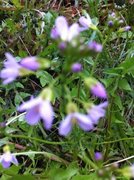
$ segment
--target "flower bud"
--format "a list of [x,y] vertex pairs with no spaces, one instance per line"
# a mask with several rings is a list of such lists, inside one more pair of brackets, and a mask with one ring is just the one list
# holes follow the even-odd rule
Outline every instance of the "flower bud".
[[103,157],[101,153],[99,152],[95,152],[95,153],[94,157],[96,161],[102,160]]
[[53,97],[53,93],[51,89],[49,88],[44,88],[40,95],[42,98],[42,99],[46,100],[51,101]]
[[77,108],[76,104],[72,102],[69,102],[67,105],[66,109],[68,114],[73,113],[78,111]]
[[77,73],[77,72],[81,72],[82,71],[82,67],[81,63],[76,63],[72,64],[71,68],[72,72]]

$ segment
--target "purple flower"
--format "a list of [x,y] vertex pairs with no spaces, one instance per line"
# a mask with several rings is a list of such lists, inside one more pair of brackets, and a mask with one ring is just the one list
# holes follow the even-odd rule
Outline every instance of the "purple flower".
[[93,105],[89,110],[88,108],[88,113],[89,117],[91,120],[93,124],[97,124],[100,118],[104,117],[106,112],[105,108],[108,106],[108,102],[107,101],[102,103],[101,103],[98,105]]
[[95,152],[95,155],[94,156],[96,161],[102,160],[103,157],[101,153],[99,152]]
[[8,151],[6,152],[2,155],[1,154],[0,161],[1,165],[2,163],[3,168],[9,168],[11,164],[12,163],[16,165],[18,165],[18,162],[15,156]]
[[64,42],[62,42],[59,44],[59,48],[62,50],[64,50],[67,46],[68,45]]
[[91,28],[92,23],[91,18],[89,16],[86,18],[83,16],[82,15],[79,19],[80,26],[81,24],[83,26],[83,30],[85,30],[89,28],[90,26]]
[[131,26],[125,26],[124,29],[124,31],[129,31],[131,28]]
[[103,85],[99,82],[98,82],[94,84],[93,84],[90,89],[92,94],[98,97],[106,99],[107,98],[107,94],[105,89]]
[[53,29],[52,27],[51,33],[51,37],[52,39],[56,39],[59,38],[59,35],[55,26]]
[[101,44],[99,44],[94,41],[90,42],[88,45],[89,49],[94,51],[97,52],[101,52],[103,48]]
[[44,126],[46,129],[50,129],[51,128],[54,116],[54,112],[50,102],[47,100],[42,99],[41,97],[36,97],[38,98],[32,99],[26,102],[21,105],[20,106],[18,109],[20,111],[22,111],[26,110],[27,112],[25,117],[28,124],[32,125],[36,125],[39,121],[42,118],[44,125]]
[[76,113],[71,113],[67,115],[65,119],[62,121],[61,122],[59,128],[59,134],[63,136],[67,136],[70,132],[72,129],[73,124],[76,122],[77,122],[80,127],[81,128],[85,131],[89,131],[89,130],[93,129],[93,124],[90,118],[86,115],[85,115],[75,112]]
[[63,16],[59,16],[56,20],[55,24],[55,28],[54,29],[53,28],[51,32],[51,36],[53,39],[57,39],[59,36],[62,41],[66,41],[70,42],[73,38],[79,35],[80,29],[78,24],[76,23],[72,24],[69,28],[69,26],[65,17]]
[[81,63],[74,63],[71,67],[72,72],[78,72],[82,71],[82,67]]
[[110,27],[113,27],[114,24],[112,20],[111,19],[108,23],[109,28]]
[[40,66],[41,65],[37,62],[37,58],[33,56],[34,57],[27,57],[22,59],[20,63],[20,65],[27,69],[32,70],[33,70],[33,71],[38,69]]
[[5,68],[0,72],[0,76],[3,80],[3,84],[7,84],[15,80],[19,75],[19,71],[21,67],[16,61],[16,59],[9,53],[5,53],[5,55],[7,59],[6,63],[5,61],[4,64]]

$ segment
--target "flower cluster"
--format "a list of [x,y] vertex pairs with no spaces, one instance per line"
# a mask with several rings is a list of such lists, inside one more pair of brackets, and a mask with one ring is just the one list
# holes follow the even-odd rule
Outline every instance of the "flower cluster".
[[81,45],[81,39],[79,39],[80,35],[80,32],[84,31],[90,28],[91,29],[96,29],[96,27],[97,26],[93,25],[91,18],[88,16],[87,18],[83,16],[79,18],[79,23],[75,23],[70,26],[69,26],[67,21],[65,17],[64,16],[60,16],[56,19],[54,28],[52,28],[51,34],[51,38],[57,40],[59,45],[59,48],[62,50],[66,49],[71,46],[72,47],[77,47],[79,51],[85,52],[83,51],[85,50],[89,52],[91,52],[88,50],[91,50],[97,52],[101,52],[102,50],[102,45],[94,42],[95,41],[89,43],[89,46],[83,45],[83,41]]
[[[115,29],[119,28],[118,32],[125,32],[130,30],[131,28],[131,27],[127,25],[128,26],[125,25],[124,27],[124,18],[123,20],[121,16],[121,18],[118,16],[117,15],[115,12],[111,12],[113,13],[109,14],[108,19],[108,24],[109,28]],[[122,26],[123,25],[123,27],[119,27]]]

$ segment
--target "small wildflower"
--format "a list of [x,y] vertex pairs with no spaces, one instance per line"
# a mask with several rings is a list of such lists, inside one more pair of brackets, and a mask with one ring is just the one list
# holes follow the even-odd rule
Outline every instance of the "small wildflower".
[[33,70],[33,71],[38,69],[40,66],[41,65],[37,62],[37,58],[33,56],[34,57],[27,57],[22,59],[20,63],[20,65],[27,69],[32,70]]
[[9,168],[11,164],[12,163],[16,165],[18,165],[18,162],[15,156],[9,152],[4,153],[2,156],[1,154],[0,161],[1,165],[2,163],[3,168]]
[[68,45],[64,42],[61,42],[59,45],[59,49],[64,50],[67,46]]
[[97,152],[96,151],[94,157],[96,161],[102,160],[103,157],[102,154],[103,153]]
[[56,20],[54,29],[52,29],[51,33],[51,37],[54,39],[58,39],[59,37],[62,41],[66,41],[70,42],[74,37],[78,36],[80,31],[79,26],[77,23],[72,24],[69,28],[69,26],[67,21],[65,17],[63,16],[59,16]]
[[77,125],[81,126],[79,127],[85,131],[91,131],[89,130],[93,129],[93,124],[90,118],[86,115],[80,114],[82,113],[75,112],[73,113],[68,114],[64,120],[62,121],[61,122],[59,128],[59,134],[63,136],[67,136],[70,132],[72,129],[72,127],[75,122],[79,124]]
[[112,20],[111,19],[108,23],[109,28],[110,27],[113,27],[114,24]]
[[16,61],[16,59],[9,53],[5,53],[5,55],[7,59],[6,63],[5,61],[4,64],[5,68],[1,70],[3,71],[0,72],[0,76],[3,80],[3,84],[7,84],[10,83],[16,79],[19,75],[19,71],[21,67]]
[[87,18],[83,16],[82,15],[79,19],[79,23],[86,29],[87,29],[92,25],[92,21],[90,17],[88,16]]
[[19,111],[23,111],[26,110],[26,115],[25,117],[28,124],[32,125],[36,125],[39,121],[42,118],[44,125],[44,126],[46,129],[50,129],[51,128],[54,116],[54,112],[50,102],[47,100],[45,100],[41,97],[37,97],[37,98],[29,100],[30,101],[25,102],[21,105],[20,106],[18,109]]
[[131,26],[125,26],[124,29],[124,31],[129,31],[131,28]]
[[16,158],[13,154],[10,153],[9,146],[4,146],[3,151],[4,149],[4,154],[0,156],[0,163],[2,164],[3,168],[9,168],[11,164],[12,163],[16,165],[18,165],[18,162]]
[[93,84],[90,89],[92,94],[100,98],[102,98],[107,99],[107,95],[106,91],[104,87],[100,82],[97,82]]
[[55,26],[53,29],[52,27],[51,33],[51,37],[52,39],[56,39],[59,38],[59,35]]
[[72,72],[81,72],[82,70],[82,64],[80,63],[74,63],[71,67]]
[[90,118],[91,119],[93,124],[97,124],[100,118],[104,117],[106,112],[105,108],[108,106],[108,102],[107,101],[102,103],[101,103],[98,105],[92,105],[90,109],[88,109],[88,114]]
[[97,52],[101,52],[103,48],[101,44],[97,43],[94,41],[93,41],[89,43],[88,46],[89,49],[94,51]]
[[79,18],[79,22],[82,27],[80,27],[81,32],[82,31],[86,30],[90,28],[94,30],[97,30],[97,27],[93,24],[91,19],[89,15],[87,15],[87,17],[82,16]]

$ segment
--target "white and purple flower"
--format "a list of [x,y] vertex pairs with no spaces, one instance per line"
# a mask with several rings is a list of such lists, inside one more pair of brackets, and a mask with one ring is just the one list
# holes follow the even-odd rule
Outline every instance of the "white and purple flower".
[[97,124],[100,118],[104,117],[106,113],[105,107],[106,108],[108,106],[108,102],[107,101],[102,103],[101,103],[98,105],[92,105],[90,109],[88,109],[88,115],[91,120],[93,124]]
[[44,98],[38,97],[37,98],[29,100],[30,101],[25,102],[21,105],[20,106],[18,109],[20,111],[25,111],[26,109],[26,114],[25,118],[28,124],[31,125],[36,125],[39,121],[41,118],[43,121],[43,122],[45,129],[49,130],[52,126],[53,121],[54,117],[54,113],[53,108],[50,102],[51,101],[46,100],[42,99]]
[[5,54],[7,61],[5,62],[4,63],[5,68],[1,70],[3,71],[0,72],[0,76],[3,80],[3,84],[7,84],[10,83],[16,79],[19,75],[19,71],[21,67],[16,61],[16,59],[9,53],[5,53]]
[[64,16],[60,16],[56,19],[55,23],[55,27],[52,29],[51,34],[51,38],[56,39],[60,38],[63,42],[64,41],[70,42],[71,40],[79,35],[80,31],[79,25],[76,23],[73,24],[69,27],[68,23],[65,17]]
[[0,156],[0,163],[2,164],[3,168],[9,168],[11,164],[12,163],[16,165],[18,165],[18,162],[16,158],[13,154],[10,153],[10,151],[5,152],[3,155]]
[[82,15],[79,19],[79,21],[80,25],[84,28],[81,30],[85,30],[91,27],[92,23],[92,21],[89,15],[87,18],[83,16]]
[[86,115],[76,112],[72,113],[71,113],[67,115],[65,119],[61,121],[59,128],[59,134],[63,136],[67,136],[70,132],[72,130],[73,124],[77,123],[80,127],[82,129],[85,131],[89,131],[93,129],[93,124],[91,120],[88,116],[89,115]]
[[91,19],[89,15],[88,16],[88,13],[86,17],[82,16],[79,18],[79,22],[82,27],[80,27],[80,31],[84,31],[90,28],[94,30],[98,30],[97,29],[96,25],[93,24]]

